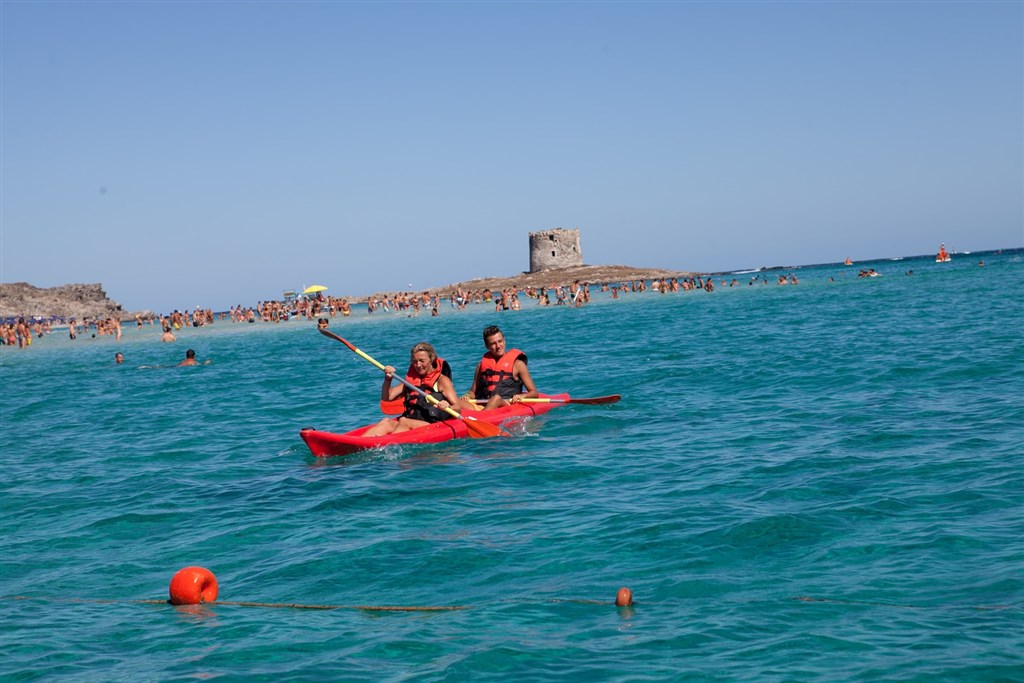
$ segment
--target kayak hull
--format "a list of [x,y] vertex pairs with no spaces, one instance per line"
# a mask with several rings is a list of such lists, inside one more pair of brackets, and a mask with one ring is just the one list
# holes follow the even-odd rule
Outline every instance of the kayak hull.
[[[399,433],[372,437],[362,436],[372,425],[367,425],[345,433],[334,433],[308,428],[300,430],[300,435],[315,457],[343,456],[365,450],[393,445],[425,444],[442,442],[470,437],[469,429],[461,419],[451,419]],[[511,418],[530,417],[545,413],[563,403],[518,403],[493,410],[464,413],[468,417],[498,425]],[[569,394],[541,395],[553,399],[569,399]]]

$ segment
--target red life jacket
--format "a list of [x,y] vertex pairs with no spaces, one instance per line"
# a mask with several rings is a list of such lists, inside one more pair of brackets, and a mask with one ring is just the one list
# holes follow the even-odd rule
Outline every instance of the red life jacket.
[[[429,403],[421,394],[405,386],[403,394],[404,408],[403,416],[428,422],[435,422],[444,420],[450,417],[446,412]],[[439,380],[442,374],[451,378],[451,370],[449,364],[441,358],[437,358],[433,369],[424,377],[419,376],[411,364],[406,375],[406,381],[419,388],[439,401],[444,400],[444,396],[439,387]]]
[[489,352],[485,353],[478,367],[479,381],[475,398],[483,400],[488,399],[494,395],[498,395],[505,399],[522,392],[524,386],[521,381],[515,378],[513,372],[515,362],[520,359],[526,364],[527,356],[521,351],[517,349],[510,349],[498,360]]

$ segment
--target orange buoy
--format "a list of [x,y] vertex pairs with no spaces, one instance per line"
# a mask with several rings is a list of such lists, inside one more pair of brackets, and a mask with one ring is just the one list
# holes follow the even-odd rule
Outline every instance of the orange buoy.
[[632,593],[628,587],[623,587],[619,589],[616,597],[615,604],[620,607],[629,606],[633,604]]
[[172,579],[169,587],[170,603],[176,605],[211,603],[215,602],[218,594],[218,583],[213,573],[204,567],[191,566],[179,570]]

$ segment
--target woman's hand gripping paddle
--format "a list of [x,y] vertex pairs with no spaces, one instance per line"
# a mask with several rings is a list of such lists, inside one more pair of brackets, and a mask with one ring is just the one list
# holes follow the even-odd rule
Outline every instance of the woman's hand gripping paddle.
[[[452,416],[461,420],[465,423],[472,438],[488,438],[498,436],[511,436],[496,425],[481,421],[471,417],[464,416],[449,406],[443,410]],[[326,329],[319,329],[321,333],[344,344],[359,356],[379,369],[383,371],[386,367],[343,338]],[[430,403],[436,406],[440,403],[436,398],[426,393],[418,387],[396,374],[392,376],[410,389],[420,394]]]

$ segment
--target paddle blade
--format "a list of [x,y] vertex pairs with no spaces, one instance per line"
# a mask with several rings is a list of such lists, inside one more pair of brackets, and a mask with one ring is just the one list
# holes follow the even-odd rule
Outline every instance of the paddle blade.
[[491,438],[499,436],[512,436],[496,425],[469,417],[463,416],[462,418],[467,427],[472,438]]
[[329,337],[344,344],[353,351],[358,353],[358,349],[352,344],[343,338],[336,334],[325,328],[319,328],[319,332],[325,336]]
[[565,401],[568,403],[597,405],[600,404],[611,404],[616,403],[621,400],[621,396],[617,394],[613,395],[590,398],[571,398]]
[[380,408],[382,413],[386,415],[399,415],[403,413],[405,409],[403,398],[400,398],[388,401],[384,400],[380,400]]

